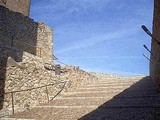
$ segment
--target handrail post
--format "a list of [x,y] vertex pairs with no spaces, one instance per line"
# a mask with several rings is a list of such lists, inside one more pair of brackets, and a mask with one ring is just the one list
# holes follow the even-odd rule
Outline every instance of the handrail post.
[[[30,91],[35,89],[44,88],[45,86],[46,90],[46,92],[48,103],[50,101],[48,91],[48,86],[58,85],[56,84],[58,83],[54,83],[54,84],[45,85],[40,87],[33,88],[24,90],[16,91],[8,92],[3,94],[11,94],[11,98],[12,110],[12,114],[14,115],[15,114],[14,101],[14,93],[26,91]],[[64,84],[60,91],[50,100],[52,100],[61,93],[62,90],[64,89],[67,82],[68,81],[64,81],[63,84]],[[62,83],[61,81],[59,84]]]
[[142,27],[142,28],[152,39],[154,41],[159,45],[160,45],[160,43],[156,37],[154,36],[153,35],[148,29],[145,25],[140,26]]
[[48,89],[46,85],[46,92],[48,103],[49,101]]
[[11,46],[13,46],[13,42],[14,38],[12,35],[11,39],[12,37],[11,42]]
[[67,81],[63,82],[64,84],[60,91],[53,97],[50,99],[52,100],[59,95],[64,88],[65,88],[66,82]]
[[13,92],[11,92],[12,102],[12,113],[14,116],[14,101]]
[[40,58],[41,56],[41,47],[40,49]]

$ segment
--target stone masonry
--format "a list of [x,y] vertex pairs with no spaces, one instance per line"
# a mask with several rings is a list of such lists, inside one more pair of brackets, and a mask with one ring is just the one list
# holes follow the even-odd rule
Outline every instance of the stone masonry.
[[[29,89],[46,85],[51,84],[57,83],[62,80],[63,81],[68,81],[65,87],[65,91],[74,91],[80,87],[83,82],[91,82],[96,79],[96,75],[88,73],[82,70],[78,67],[72,66],[63,66],[61,72],[61,76],[56,76],[55,73],[54,68],[53,70],[49,70],[45,68],[45,64],[42,58],[39,57],[29,53],[9,46],[1,46],[0,44],[0,58],[7,58],[6,68],[5,66],[4,70],[2,66],[2,68],[5,73],[5,77],[2,79],[6,79],[4,80],[0,80],[0,86],[1,92],[3,91],[3,96],[0,96],[1,101],[3,105],[3,110],[1,111],[7,111],[6,114],[11,114],[12,112],[12,97],[10,92],[15,91],[19,91]],[[24,111],[24,110],[32,108],[37,105],[42,103],[46,103],[48,101],[47,99],[46,88],[44,87],[42,88],[41,88],[29,91],[24,91],[16,93],[13,94],[14,100],[13,99],[14,104],[15,112]],[[62,86],[62,84],[57,84],[53,86],[49,86],[48,89],[49,96],[54,96],[58,93]],[[2,71],[1,76],[3,73]]]
[[[52,29],[42,22],[36,22],[32,19],[28,17],[29,13],[30,5],[30,0],[0,0],[0,109],[5,109],[11,113],[12,102],[12,98],[10,92],[20,90],[30,89],[35,87],[39,87],[45,85],[55,83],[59,80],[54,74],[54,70],[45,70],[47,69],[43,66],[47,63],[53,66],[53,59],[52,55],[53,45],[52,35],[53,31]],[[14,100],[13,102],[17,111],[21,111],[28,107],[33,106],[42,102],[46,102],[46,91],[43,89],[39,89],[29,92],[18,93],[14,95]],[[48,89],[53,95],[58,92],[57,91],[56,85]]]
[[43,23],[39,23],[35,22],[30,18],[23,15],[22,14],[11,11],[8,9],[2,6],[0,6],[0,44],[5,45],[9,45],[17,48],[30,53],[38,56],[44,58],[43,60],[51,64],[53,63],[52,52],[53,43],[52,42],[52,29]]
[[[154,40],[154,38],[152,38],[153,40],[152,39],[151,51],[153,54],[152,56],[151,54],[150,70],[150,75],[155,84],[157,89],[160,90],[160,61],[159,63],[160,59],[160,47]],[[153,36],[158,40],[160,40],[160,26],[159,28],[160,24],[160,1],[158,0],[154,0],[154,10],[153,25]]]
[[26,16],[29,16],[30,10],[30,0],[0,0],[0,5],[2,5],[11,10],[17,12],[21,13]]

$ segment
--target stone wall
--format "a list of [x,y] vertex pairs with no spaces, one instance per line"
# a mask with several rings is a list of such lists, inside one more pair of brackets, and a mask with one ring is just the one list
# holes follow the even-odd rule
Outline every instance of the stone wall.
[[37,39],[37,45],[36,43],[37,48],[36,53],[37,51],[37,56],[41,57],[44,61],[46,63],[53,63],[53,52],[52,54],[53,48],[53,39],[52,41],[53,35],[52,37],[53,33],[53,30],[46,25],[42,22],[38,23]]
[[[160,46],[158,45],[157,44],[154,40],[154,38],[152,38],[153,40],[152,39],[151,51],[153,54],[150,59],[151,59],[150,66],[150,75],[155,84],[157,89],[160,90]],[[160,26],[159,28],[160,24],[160,1],[158,0],[154,0],[154,10],[153,25],[153,36],[158,40],[160,40]]]
[[98,79],[96,76],[96,75],[89,73],[83,70],[78,67],[72,66],[65,66],[63,67],[62,68],[61,79],[68,80],[70,84],[68,90],[69,91],[74,91],[84,84],[89,84],[89,83],[94,81]]
[[0,44],[5,45],[9,45],[11,46],[22,50],[38,56],[44,58],[43,60],[46,61],[46,59],[48,60],[47,62],[51,63],[53,62],[52,57],[52,33],[53,31],[48,26],[43,23],[39,23],[35,22],[30,18],[23,15],[22,14],[11,11],[8,9],[2,6],[0,6]]
[[[4,96],[0,95],[0,99],[4,99],[0,101],[3,102],[3,109],[7,109],[11,114],[12,110],[12,94],[8,92],[17,91],[19,91],[33,88],[56,83],[59,79],[54,75],[54,71],[49,71],[44,68],[44,63],[42,59],[42,58],[36,56],[23,51],[22,60],[21,62],[17,62],[12,59],[12,57],[8,57],[7,62],[6,71],[5,75],[6,74],[5,80],[2,81],[1,79],[0,84],[1,82],[0,88],[3,89],[3,95]],[[46,87],[42,87],[44,88],[35,89],[30,91],[26,91],[15,93],[13,93],[13,97],[14,101],[15,112],[22,111],[28,108],[31,108],[38,104],[47,102],[48,101],[46,91]],[[48,94],[54,96],[60,89],[60,87],[56,85],[54,87],[54,85],[48,87]],[[7,94],[4,93],[9,93]],[[3,85],[2,83],[3,81]]]
[[[56,76],[55,73],[54,68],[49,70],[45,68],[45,63],[42,58],[13,47],[0,45],[0,64],[5,66],[0,68],[0,72],[2,76],[5,75],[0,81],[0,99],[1,109],[2,109],[9,112],[4,112],[8,114],[12,113],[12,94],[7,92],[17,91],[22,90],[29,89],[46,85],[53,83],[57,83],[62,80],[64,81],[68,81],[64,92],[71,91],[73,91],[77,89],[84,84],[91,82],[97,79],[94,75],[86,72],[82,70],[78,67],[72,66],[66,66],[62,67],[61,72],[61,76]],[[37,89],[30,91],[26,91],[15,93],[13,94],[15,111],[16,112],[31,108],[38,104],[48,102],[45,86],[44,88]],[[48,87],[49,96],[53,96],[58,93],[58,91],[62,88],[62,84],[58,84],[58,85]],[[9,93],[7,94],[4,93]]]
[[[27,89],[56,82],[59,79],[55,76],[53,71],[49,71],[44,68],[45,63],[53,64],[52,51],[52,30],[48,26],[43,23],[39,23],[35,22],[30,18],[20,13],[14,12],[5,7],[0,5],[0,109],[4,109],[11,110],[11,94],[4,94],[11,91]],[[25,109],[28,105],[33,106],[42,102],[47,102],[46,96],[46,92],[43,87],[43,89],[38,89],[33,91],[20,93],[14,93],[14,101],[16,111],[21,111]],[[48,88],[50,93],[54,94],[57,93],[57,87],[53,86]],[[13,1],[14,2],[17,0]]]
[[30,10],[30,0],[0,0],[0,5],[2,5],[11,10],[17,12],[21,13],[26,16],[29,16]]

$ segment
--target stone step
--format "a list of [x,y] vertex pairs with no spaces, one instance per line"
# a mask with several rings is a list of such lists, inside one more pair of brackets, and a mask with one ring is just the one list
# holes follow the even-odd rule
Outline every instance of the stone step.
[[119,90],[118,92],[111,92],[113,91],[106,92],[108,91],[100,92],[96,92],[92,91],[94,92],[72,92],[63,94],[63,97],[103,97],[114,96],[118,94],[119,94]]
[[125,108],[130,107],[135,108],[139,107],[137,108],[141,107],[144,108],[142,107],[146,108],[144,107],[149,108],[156,108],[160,107],[160,97],[146,97],[148,98],[144,97],[140,97],[128,98],[122,98],[114,97],[113,99],[107,102],[100,107],[107,108],[109,107],[114,108],[112,107],[117,108],[118,106],[118,108],[120,107]]
[[77,92],[90,91],[119,91],[120,92],[126,89],[127,88],[120,88],[108,89],[107,87],[103,87],[97,88],[96,87],[86,88],[82,87],[84,88],[80,88],[76,90]]
[[111,108],[101,109],[99,108],[85,115],[78,120],[147,120],[147,118],[153,114],[155,110],[155,108],[144,108],[138,107],[140,108],[135,108],[129,107],[131,108]]
[[58,106],[52,105],[54,106],[49,105],[46,105],[42,106],[35,106],[34,108],[42,109],[46,108],[47,109],[51,108],[56,109],[65,109],[70,108],[71,109],[80,108],[78,109],[82,108],[80,109],[86,108],[93,109],[93,110],[98,108],[101,109],[109,109],[107,108],[114,109],[119,109],[132,108],[136,109],[139,108],[144,109],[148,108],[152,108],[155,109],[160,107],[160,104],[159,106],[153,105],[140,105],[142,106],[136,105],[111,105],[103,106],[105,105],[97,106],[83,106],[85,105],[81,106],[70,106],[72,105],[68,106]]
[[31,119],[19,118],[0,118],[0,120],[34,120],[36,119]]
[[115,83],[120,82],[128,82],[126,83],[131,82],[137,82],[141,80],[139,79],[107,79],[103,80],[96,80],[94,81],[99,83],[102,82],[100,83],[107,82],[112,82],[110,83],[115,82],[117,82]]
[[125,83],[123,84],[132,83],[141,83],[139,82],[145,83],[143,82],[148,83],[152,83],[152,81],[150,80],[143,80],[145,81],[137,80],[138,81],[132,80],[133,81],[129,80],[124,81],[120,80],[122,81],[115,80],[109,81],[111,80],[105,81],[100,81],[99,80],[92,82],[94,84],[103,83],[101,84],[105,83],[112,84],[117,83],[121,84]]
[[126,90],[121,92],[121,93],[118,91],[114,91],[114,90],[112,91],[90,91],[76,92],[72,92],[68,93],[70,92],[64,94],[63,97],[107,97],[111,96],[114,97],[112,96],[127,97],[138,97],[142,96],[140,97],[150,96],[160,96],[160,95],[157,95],[157,92],[155,91],[144,91],[146,90],[140,91],[128,91]]
[[154,95],[150,96],[152,95],[137,96],[139,97],[135,96],[124,96],[119,95],[114,97],[113,96],[99,97],[72,97],[62,98],[58,99],[58,98],[54,100],[49,102],[50,103],[43,104],[40,106],[63,106],[61,105],[68,106],[98,106],[104,103],[106,103],[110,100],[115,101],[116,99],[117,103],[122,104],[122,103],[125,104],[127,100],[128,101],[132,102],[133,100],[134,104],[136,101],[139,106],[138,102],[140,102],[140,100],[145,101],[143,102],[147,101],[152,102],[149,100],[156,100],[159,104],[160,100],[159,96]]
[[93,99],[102,99],[106,98],[104,99],[109,98],[113,98],[111,97],[58,97],[53,100],[55,100],[64,99],[62,100],[68,99],[73,100],[71,99],[76,99],[74,100],[79,99],[88,99],[86,98]]
[[115,88],[127,88],[131,86],[133,84],[127,85],[128,84],[122,85],[115,84],[117,85],[115,85],[111,84],[113,85],[103,84],[97,84],[95,85],[90,85],[80,87],[82,88],[87,88],[85,87],[90,88],[94,87],[98,88],[102,87]]
[[119,83],[124,84],[137,83],[139,81],[95,81],[91,83],[94,84],[118,84]]
[[77,91],[76,89],[77,92],[82,91],[122,91],[127,89],[128,88],[123,88],[121,87],[122,88],[117,88],[113,87],[115,88],[102,87],[87,87],[89,88],[85,87],[80,87]]
[[136,86],[101,86],[97,87],[99,86],[94,86],[90,87],[84,86],[79,88],[80,90],[83,89],[89,90],[94,89],[103,90],[101,89],[105,90],[109,90],[120,89],[126,90],[124,89],[135,90],[154,90],[154,87],[152,85],[144,86],[136,85],[138,86],[134,85]]
[[94,86],[86,87],[88,86],[84,86],[79,88],[80,89],[89,89],[93,88],[97,89],[102,88],[106,88],[106,90],[112,90],[113,88],[113,90],[118,88],[125,89],[129,88],[131,86]]
[[87,85],[88,86],[101,85],[131,85],[136,83],[134,82],[120,82],[122,83],[116,82],[97,82],[99,83],[95,83]]
[[92,97],[91,98],[87,97],[86,98],[84,97],[79,97],[79,99],[74,97],[75,98],[66,99],[70,97],[65,98],[57,99],[54,100],[49,102],[50,103],[43,104],[40,106],[63,106],[61,105],[66,106],[85,106],[83,107],[88,106],[98,106],[113,98],[112,96],[108,97],[102,97],[104,98],[100,97],[102,98],[98,97],[94,97],[96,98]]
[[140,107],[134,108],[130,107],[130,108],[93,108],[84,107],[78,108],[54,108],[50,107],[48,108],[45,107],[41,108],[34,108],[29,111],[27,111],[16,114],[13,116],[11,117],[23,118],[27,118],[39,120],[78,120],[76,119],[81,120],[143,120],[149,116],[153,114],[155,108],[145,108]]
[[82,105],[84,106],[80,105],[79,106],[75,105],[61,105],[57,106],[53,105],[43,105],[39,106],[35,106],[34,108],[41,108],[39,109],[44,108],[58,108],[56,109],[61,108],[62,109],[69,108],[73,108],[71,109],[76,108],[88,108],[95,109],[99,107],[98,105],[87,105],[89,106]]
[[138,95],[129,95],[131,96],[123,95],[119,95],[111,96],[113,95],[103,96],[87,96],[83,97],[79,96],[81,97],[73,96],[68,96],[70,97],[66,96],[54,98],[56,99],[54,100],[65,99],[63,100],[67,99],[71,99],[69,100],[76,99],[88,99],[86,98],[93,99],[104,99],[108,100],[106,99],[117,98],[147,98],[160,97],[160,96],[155,95],[153,94],[154,95],[144,94],[140,94]]
[[[94,90],[96,91],[89,90],[91,91],[86,90],[88,91],[84,91],[70,92],[66,92],[62,94],[64,95],[68,95],[79,94],[83,93],[81,94],[86,93],[91,93],[89,94],[96,93],[106,93],[113,92],[113,90],[106,90],[100,91]],[[119,90],[114,90],[114,92],[118,93],[122,92]]]
[[88,91],[124,91],[122,90],[129,91],[152,91],[156,92],[157,91],[153,89],[155,88],[150,87],[152,88],[148,88],[144,87],[146,88],[141,87],[137,88],[134,87],[130,88],[132,87],[126,88],[115,88],[111,89],[113,88],[103,87],[92,87],[86,88],[88,87],[84,88],[85,87],[81,88],[83,87],[80,88],[76,90],[77,92]]
[[56,108],[52,107],[47,107],[49,108],[44,107],[38,108],[39,107],[35,108],[34,108],[30,110],[15,114],[16,115],[10,117],[19,118],[24,118],[40,120],[76,120],[80,118],[86,114],[90,113],[93,110],[97,108],[98,107],[76,107],[78,108],[74,107],[65,107],[65,106],[61,108],[54,107]]
[[95,83],[86,85],[89,86],[98,86],[102,85],[113,86],[123,86],[124,85],[125,86],[130,85],[143,86],[152,86],[153,85],[152,81],[147,81],[145,82],[102,82],[104,83],[100,82]]

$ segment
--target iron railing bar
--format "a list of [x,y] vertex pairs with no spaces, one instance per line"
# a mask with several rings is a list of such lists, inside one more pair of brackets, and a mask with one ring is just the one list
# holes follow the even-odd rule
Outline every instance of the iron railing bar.
[[148,48],[146,45],[143,45],[144,48],[156,59],[156,58],[153,54]]
[[152,63],[154,61],[151,61],[144,53],[143,55],[144,57]]
[[[20,92],[29,91],[41,88],[48,86],[50,86],[59,84],[61,83],[53,83],[55,84],[50,84],[38,87],[28,89],[16,91],[14,91],[3,93],[6,94],[15,93]],[[63,83],[63,82],[62,81],[62,83]]]
[[159,46],[160,44],[160,43],[154,35],[153,37],[153,35],[148,29],[145,25],[140,26],[142,27],[142,28],[145,32],[146,33],[151,37],[153,41],[155,41]]
[[13,93],[11,93],[12,101],[12,114],[14,114],[14,100]]
[[65,81],[63,86],[61,90],[53,97],[50,99],[52,100],[60,94],[61,92],[65,87],[67,81]]
[[46,85],[46,89],[47,99],[49,103],[49,98],[48,89]]
[[13,97],[14,93],[27,91],[31,91],[32,90],[41,88],[46,87],[46,91],[48,103],[49,101],[48,89],[47,86],[51,86],[56,85],[61,83],[65,83],[64,84],[61,90],[55,95],[53,99],[50,100],[53,100],[58,94],[59,96],[59,93],[63,90],[65,86],[67,81],[62,81],[52,84],[50,84],[38,87],[24,90],[19,91],[15,91],[4,93],[5,94],[11,94],[11,97],[12,101],[11,99],[12,103],[12,114],[14,115],[15,112],[14,107],[14,95]]

